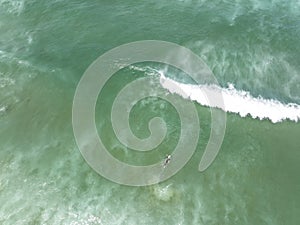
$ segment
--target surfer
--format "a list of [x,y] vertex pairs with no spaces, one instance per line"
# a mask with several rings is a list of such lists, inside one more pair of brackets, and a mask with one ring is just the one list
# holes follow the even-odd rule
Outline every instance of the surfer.
[[167,154],[164,160],[163,168],[164,167],[165,168],[170,161],[171,159],[171,155],[169,154]]

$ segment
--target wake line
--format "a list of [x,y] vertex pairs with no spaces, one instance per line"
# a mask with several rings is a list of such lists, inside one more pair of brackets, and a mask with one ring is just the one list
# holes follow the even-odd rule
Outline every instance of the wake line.
[[[226,112],[230,112],[239,114],[242,117],[249,115],[253,118],[262,120],[265,119],[269,119],[271,122],[276,123],[289,119],[289,120],[297,122],[300,120],[300,106],[294,103],[284,104],[277,100],[271,99],[265,99],[261,97],[256,98],[252,96],[249,92],[244,91],[236,90],[233,85],[229,85],[229,88],[223,88],[218,86],[212,85],[197,85],[185,84],[177,82],[169,78],[165,77],[161,71],[160,73],[160,82],[163,88],[167,89],[171,93],[177,94],[186,99],[191,99],[189,100],[195,101],[204,106],[212,107],[221,109]],[[217,101],[212,103],[208,101],[206,95],[213,96],[217,93],[221,93],[223,97],[224,101],[224,105]]]

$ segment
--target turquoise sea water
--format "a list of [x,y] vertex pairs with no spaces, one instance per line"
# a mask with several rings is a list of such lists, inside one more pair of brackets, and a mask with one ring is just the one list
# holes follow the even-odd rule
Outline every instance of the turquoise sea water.
[[[222,87],[228,87],[228,83],[234,84],[236,89],[250,92],[252,96],[278,100],[284,104],[292,102],[300,105],[300,4],[298,0],[248,1],[197,0],[177,1],[74,1],[0,0],[0,224],[179,224],[281,224],[296,225],[300,223],[300,181],[299,177],[300,163],[300,123],[288,121],[273,124],[267,120],[257,120],[250,117],[242,118],[235,114],[227,114],[227,127],[222,147],[218,156],[210,168],[202,173],[198,172],[198,165],[208,140],[210,129],[210,113],[208,108],[196,104],[201,126],[198,147],[191,161],[175,176],[160,184],[144,187],[132,187],[115,184],[100,176],[90,168],[81,155],[75,142],[72,127],[72,102],[76,87],[85,70],[98,56],[115,47],[128,42],[153,39],[173,42],[188,48],[200,56],[212,70]],[[139,76],[149,76],[146,72],[128,68],[118,72],[109,82],[99,97],[96,109],[96,120],[99,133],[104,133],[103,140],[114,156],[129,163],[138,165],[156,162],[170,152],[177,141],[179,125],[177,116],[171,106],[150,97],[134,107],[130,121],[136,134],[142,138],[150,134],[146,126],[152,115],[159,115],[166,119],[169,130],[167,138],[159,151],[145,154],[133,152],[120,144],[113,135],[109,119],[109,108],[118,90],[124,85]],[[142,68],[162,66],[144,63],[137,66]],[[180,80],[170,69],[168,76]]]

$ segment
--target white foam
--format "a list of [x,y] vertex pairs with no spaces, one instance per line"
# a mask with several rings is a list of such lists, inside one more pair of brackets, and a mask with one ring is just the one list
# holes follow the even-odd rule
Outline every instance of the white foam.
[[[185,98],[190,100],[195,101],[204,106],[212,107],[221,109],[227,112],[237,113],[242,117],[249,115],[253,118],[262,120],[263,119],[269,119],[271,122],[276,123],[289,119],[289,120],[297,122],[300,120],[300,106],[294,103],[284,104],[277,100],[271,99],[265,99],[261,97],[255,98],[248,92],[235,89],[233,84],[228,84],[229,88],[223,88],[218,86],[212,85],[196,85],[186,84],[180,83],[164,76],[164,74],[160,71],[160,82],[163,88],[167,89],[170,93],[174,93],[179,95]],[[221,93],[223,97],[224,101],[224,105],[218,101],[213,102],[215,103],[208,102],[206,94],[210,96],[216,95],[216,93]]]
[[157,185],[159,186],[154,186],[154,188],[153,192],[155,196],[158,200],[164,201],[168,201],[174,196],[175,192],[175,191],[172,187],[171,188],[172,184],[169,184],[165,186]]
[[8,13],[16,14],[19,15],[24,9],[24,0],[0,0],[0,6],[5,8],[6,9]]
[[0,104],[0,113],[4,113],[7,109],[7,106],[1,106]]

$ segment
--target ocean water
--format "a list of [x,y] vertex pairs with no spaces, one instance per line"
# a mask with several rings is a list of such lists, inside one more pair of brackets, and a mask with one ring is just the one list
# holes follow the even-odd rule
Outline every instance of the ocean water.
[[[0,224],[114,224],[175,224],[179,225],[202,224],[249,224],[300,225],[300,150],[300,62],[300,2],[296,0],[229,1],[225,0],[125,1],[88,1],[0,0]],[[155,185],[140,187],[126,186],[114,183],[98,175],[84,160],[76,144],[72,128],[72,104],[76,87],[87,67],[103,53],[122,44],[141,40],[160,40],[173,42],[188,48],[201,57],[213,72],[219,83],[217,88],[204,83],[199,86],[214,91],[222,91],[225,96],[225,108],[217,107],[228,112],[224,140],[218,156],[211,166],[203,172],[198,172],[198,165],[210,135],[211,121],[209,106],[194,89],[195,85],[176,69],[156,63],[141,63],[122,69],[112,77],[99,96],[96,108],[96,124],[101,137],[113,156],[125,162],[136,165],[145,165],[157,162],[174,149],[180,134],[180,123],[175,109],[167,102],[151,97],[145,99],[134,106],[130,116],[130,123],[135,134],[141,138],[149,136],[147,125],[152,116],[160,116],[166,121],[168,130],[165,140],[157,151],[146,153],[136,152],[121,145],[113,133],[110,118],[110,109],[117,94],[123,86],[139,77],[150,77],[165,89],[166,93],[173,93],[195,103],[200,122],[200,136],[196,151],[192,158],[180,172],[166,181]]]

